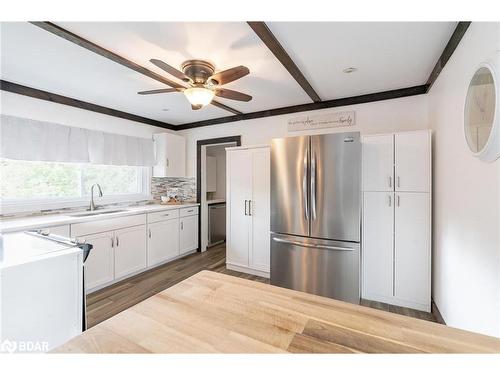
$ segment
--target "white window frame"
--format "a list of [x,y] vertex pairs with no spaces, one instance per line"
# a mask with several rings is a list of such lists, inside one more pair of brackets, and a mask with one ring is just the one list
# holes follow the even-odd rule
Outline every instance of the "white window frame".
[[[20,198],[8,199],[0,199],[0,214],[4,215],[42,211],[58,210],[68,208],[75,208],[80,207],[85,210],[90,203],[90,195],[85,197],[63,198],[51,197],[31,199]],[[142,189],[141,193],[135,194],[123,194],[107,195],[103,190],[103,197],[94,196],[95,205],[104,205],[120,203],[131,203],[148,200],[152,199],[151,190],[151,184],[152,168],[146,167],[142,167],[140,179],[142,184]]]

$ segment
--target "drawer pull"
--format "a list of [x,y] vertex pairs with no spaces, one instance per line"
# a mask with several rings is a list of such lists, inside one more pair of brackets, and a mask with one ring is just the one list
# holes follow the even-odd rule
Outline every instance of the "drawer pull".
[[194,210],[189,210],[186,212],[194,212]]

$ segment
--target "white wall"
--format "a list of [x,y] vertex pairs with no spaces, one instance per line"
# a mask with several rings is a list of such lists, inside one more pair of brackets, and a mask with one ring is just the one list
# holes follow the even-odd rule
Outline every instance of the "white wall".
[[[427,99],[426,94],[404,98],[356,105],[306,112],[311,115],[322,113],[346,111],[356,111],[356,126],[348,128],[315,130],[307,133],[320,133],[346,131],[359,131],[364,134],[423,129],[428,129]],[[307,134],[303,132],[287,132],[287,120],[296,116],[300,116],[304,113],[300,113],[263,118],[204,127],[178,132],[187,138],[186,144],[187,160],[187,176],[196,176],[196,140],[236,135],[242,135],[242,145],[263,144],[269,144],[272,138]]]
[[500,50],[500,24],[472,23],[458,47],[429,93],[429,115],[430,125],[434,132],[434,220],[433,297],[444,319],[448,325],[492,335],[500,336],[500,159],[493,163],[482,162],[473,156],[467,146],[463,131],[463,111],[468,82],[479,63],[490,55],[495,49]]
[[71,126],[96,130],[100,130],[106,132],[138,137],[149,138],[152,134],[162,132],[173,132],[166,129],[132,121],[77,108],[25,96],[4,91],[0,91],[0,112],[3,114],[43,121],[46,121]]

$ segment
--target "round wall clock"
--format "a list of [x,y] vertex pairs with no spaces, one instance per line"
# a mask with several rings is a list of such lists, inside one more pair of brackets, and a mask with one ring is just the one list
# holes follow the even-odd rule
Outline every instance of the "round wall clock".
[[466,140],[469,147],[473,154],[482,160],[490,162],[495,161],[500,155],[500,94],[499,90],[500,70],[500,60],[498,52],[495,57],[487,61],[480,64],[469,83],[466,99],[464,117],[464,127]]

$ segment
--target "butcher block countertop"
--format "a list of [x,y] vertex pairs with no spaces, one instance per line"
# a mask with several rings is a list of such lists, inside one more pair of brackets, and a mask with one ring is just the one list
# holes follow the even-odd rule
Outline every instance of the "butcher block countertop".
[[500,353],[500,339],[456,329],[430,322],[264,284],[209,271],[203,271],[95,326],[58,348],[53,352],[92,353],[313,353],[466,353],[491,352]]

